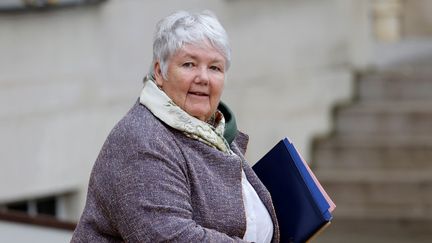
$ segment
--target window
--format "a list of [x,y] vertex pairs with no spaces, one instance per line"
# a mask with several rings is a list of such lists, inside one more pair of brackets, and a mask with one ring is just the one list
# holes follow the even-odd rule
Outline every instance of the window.
[[41,226],[67,230],[74,230],[76,226],[76,219],[71,219],[65,218],[65,207],[67,207],[68,201],[77,195],[70,192],[69,193],[58,195],[54,195],[35,199],[19,201],[5,204],[0,204],[0,220],[17,223],[22,223],[37,226]]
[[8,204],[4,207],[8,210],[24,212],[27,212],[28,210],[28,203],[26,202],[17,202],[15,203]]
[[40,9],[45,9],[52,8],[69,6],[86,5],[101,3],[107,0],[0,0],[0,11],[12,11]]
[[3,209],[7,211],[17,211],[26,213],[32,216],[40,215],[44,215],[56,217],[58,216],[57,207],[58,209],[58,198],[53,196],[49,197],[46,197],[32,200],[22,201],[10,203],[3,205]]

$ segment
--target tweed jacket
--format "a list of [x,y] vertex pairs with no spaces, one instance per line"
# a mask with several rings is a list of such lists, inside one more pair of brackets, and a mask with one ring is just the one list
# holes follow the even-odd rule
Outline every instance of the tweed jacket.
[[273,242],[279,242],[279,230],[270,195],[243,157],[248,140],[247,135],[239,133],[230,145],[235,154],[230,155],[217,150],[199,141],[189,138],[182,133],[168,126],[157,118],[144,106],[137,102],[119,123],[111,131],[94,165],[89,183],[86,206],[70,242],[221,242],[243,242],[242,238],[246,230],[245,210],[242,198],[241,168],[270,213],[274,226]]

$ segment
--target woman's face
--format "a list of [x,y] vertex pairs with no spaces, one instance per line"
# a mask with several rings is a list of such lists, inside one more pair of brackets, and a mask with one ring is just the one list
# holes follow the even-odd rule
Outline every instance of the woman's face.
[[189,114],[203,121],[207,121],[217,109],[224,86],[225,70],[225,59],[221,53],[211,46],[207,41],[202,45],[186,44],[181,48],[168,60],[167,75],[167,79],[163,79],[159,63],[155,63],[154,72],[157,85],[181,108]]

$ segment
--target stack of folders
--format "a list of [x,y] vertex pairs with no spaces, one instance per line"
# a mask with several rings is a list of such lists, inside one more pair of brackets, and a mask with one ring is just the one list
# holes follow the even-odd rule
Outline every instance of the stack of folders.
[[307,242],[330,223],[335,205],[324,190],[307,164],[299,153],[289,139],[285,138],[276,145],[260,160],[252,167],[255,172],[271,194],[280,229],[281,242]]

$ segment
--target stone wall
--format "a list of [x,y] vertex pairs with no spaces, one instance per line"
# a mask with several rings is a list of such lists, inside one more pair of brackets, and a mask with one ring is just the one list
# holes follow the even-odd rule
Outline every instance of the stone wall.
[[77,220],[83,206],[90,169],[109,131],[135,101],[141,89],[141,79],[146,73],[151,60],[152,32],[157,21],[177,9],[195,10],[210,9],[216,13],[227,30],[231,40],[233,53],[233,65],[227,76],[227,84],[223,98],[235,112],[240,128],[251,136],[248,157],[252,164],[280,139],[285,136],[290,136],[307,159],[311,136],[329,131],[329,109],[337,101],[349,97],[351,90],[351,19],[352,5],[350,1],[334,0],[280,1],[225,1],[219,0],[155,1],[111,0],[99,6],[68,8],[58,10],[0,14],[0,164],[0,203],[15,201],[48,195],[68,195],[63,218]]

